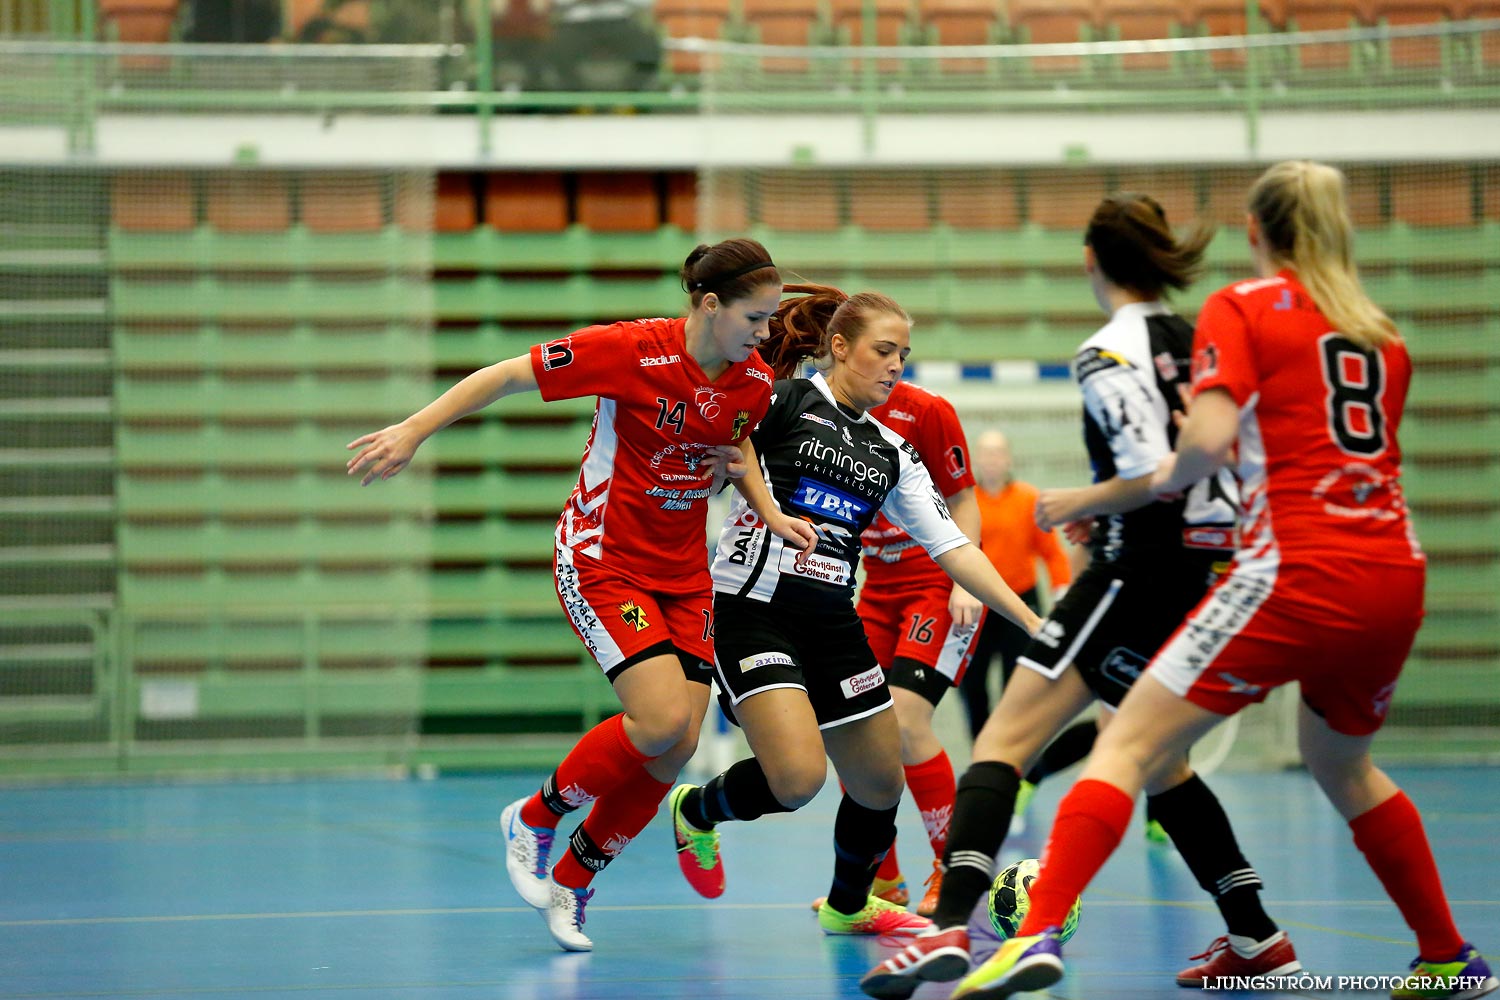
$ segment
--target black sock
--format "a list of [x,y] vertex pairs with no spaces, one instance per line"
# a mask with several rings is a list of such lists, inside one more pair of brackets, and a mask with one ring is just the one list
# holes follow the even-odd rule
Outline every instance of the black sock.
[[1242,853],[1222,805],[1208,786],[1196,774],[1182,784],[1148,799],[1148,804],[1202,888],[1213,896],[1230,933],[1262,941],[1275,934],[1279,928],[1262,907],[1259,897],[1262,882]]
[[601,871],[613,860],[614,856],[604,851],[594,840],[581,824],[570,837],[568,849],[578,864],[586,870],[596,874]]
[[1097,733],[1097,727],[1094,721],[1089,720],[1073,725],[1053,739],[1045,749],[1037,763],[1024,778],[1033,785],[1039,784],[1046,778],[1065,769],[1082,760],[1091,752]]
[[856,913],[865,907],[876,872],[895,839],[897,807],[881,810],[866,809],[846,794],[841,799],[834,827],[834,843],[835,859],[833,881],[826,902],[835,911],[846,914]]
[[748,821],[768,814],[794,811],[778,801],[772,793],[761,765],[754,757],[738,762],[700,788],[691,790],[684,796],[680,807],[683,816],[690,824],[704,830],[711,829],[715,824],[731,820]]
[[932,918],[939,929],[966,925],[976,903],[989,889],[994,876],[994,858],[1003,843],[1014,807],[1020,780],[1016,768],[1006,762],[981,761],[970,766],[958,783],[949,835],[943,858],[944,878],[938,906]]

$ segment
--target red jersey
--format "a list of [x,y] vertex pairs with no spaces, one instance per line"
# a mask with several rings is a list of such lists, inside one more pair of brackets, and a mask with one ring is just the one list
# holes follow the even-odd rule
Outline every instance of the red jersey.
[[[954,407],[945,399],[910,382],[898,382],[885,403],[868,411],[877,421],[892,430],[915,447],[935,486],[946,498],[976,484],[970,466],[966,438]],[[930,584],[951,585],[951,580],[916,541],[881,513],[861,535],[868,587],[900,586],[904,588]]]
[[773,372],[757,355],[727,368],[715,381],[709,379],[686,349],[684,318],[639,320],[588,328],[531,349],[532,367],[544,400],[599,396],[578,482],[558,522],[558,544],[644,581],[679,581],[687,575],[707,574],[706,509],[709,484],[699,479],[699,465],[707,448],[742,441],[767,413]]
[[1371,355],[1337,333],[1290,270],[1274,277],[1238,283],[1212,294],[1199,315],[1194,344],[1193,391],[1217,388],[1228,391],[1239,408],[1238,463],[1244,509],[1240,561],[1316,563],[1335,576],[1343,560],[1408,565],[1422,561],[1400,485],[1400,452],[1397,435],[1412,371],[1405,345],[1397,339]]

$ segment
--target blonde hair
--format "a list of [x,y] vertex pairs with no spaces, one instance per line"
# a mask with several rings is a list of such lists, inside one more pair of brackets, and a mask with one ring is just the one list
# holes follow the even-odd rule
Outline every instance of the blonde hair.
[[1344,175],[1334,167],[1310,161],[1285,161],[1271,166],[1254,182],[1249,193],[1249,210],[1258,222],[1272,261],[1291,268],[1334,330],[1363,349],[1372,351],[1399,337],[1393,322],[1368,296],[1361,284],[1352,254],[1353,228],[1347,208]]

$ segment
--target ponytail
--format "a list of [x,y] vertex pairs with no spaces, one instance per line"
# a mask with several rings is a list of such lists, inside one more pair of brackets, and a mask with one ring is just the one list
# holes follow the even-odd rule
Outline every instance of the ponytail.
[[1173,234],[1162,206],[1147,194],[1117,193],[1105,198],[1095,210],[1086,231],[1084,243],[1093,249],[1099,267],[1112,284],[1152,299],[1161,297],[1167,288],[1180,290],[1188,287],[1201,274],[1203,253],[1216,232],[1211,225],[1197,224],[1180,239]]
[[1285,161],[1271,167],[1251,186],[1248,209],[1258,222],[1271,260],[1290,268],[1334,330],[1367,351],[1374,351],[1400,336],[1390,318],[1369,298],[1360,281],[1352,253],[1353,229],[1347,207],[1344,175],[1334,167],[1310,161]]
[[810,358],[821,371],[830,365],[832,337],[839,334],[852,343],[861,335],[868,320],[877,315],[897,315],[909,325],[912,318],[892,298],[876,292],[861,292],[850,296],[835,287],[811,284],[795,284],[785,286],[784,292],[798,297],[785,299],[769,321],[769,335],[758,350],[772,367],[777,379],[794,377],[803,361]]

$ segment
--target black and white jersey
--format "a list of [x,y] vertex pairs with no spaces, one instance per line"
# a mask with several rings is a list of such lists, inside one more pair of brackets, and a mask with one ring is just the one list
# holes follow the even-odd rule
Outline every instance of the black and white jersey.
[[[1073,360],[1073,373],[1082,391],[1084,403],[1084,438],[1096,483],[1118,476],[1128,480],[1150,475],[1171,451],[1178,436],[1172,413],[1184,410],[1183,393],[1188,392],[1193,331],[1190,325],[1158,301],[1128,304],[1117,310],[1109,322],[1083,344]],[[1098,518],[1091,543],[1094,555],[1110,561],[1133,549],[1233,549],[1239,490],[1232,473],[1227,469],[1194,485],[1181,500],[1155,502],[1131,512]]]
[[751,437],[763,475],[780,510],[811,522],[820,539],[815,551],[799,563],[799,551],[774,535],[736,492],[711,565],[715,591],[761,601],[796,601],[826,607],[852,603],[862,533],[881,511],[935,557],[967,542],[912,445],[867,414],[854,417],[838,405],[821,373],[809,378],[776,381],[768,413]]

